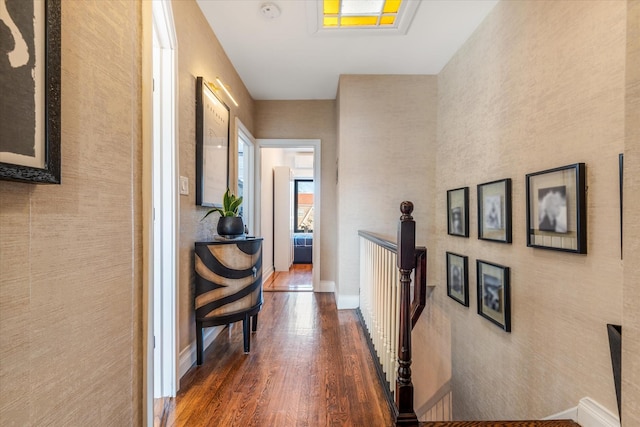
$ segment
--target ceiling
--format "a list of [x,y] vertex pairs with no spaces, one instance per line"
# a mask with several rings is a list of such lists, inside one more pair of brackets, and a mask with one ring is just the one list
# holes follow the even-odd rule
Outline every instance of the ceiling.
[[[315,0],[196,0],[225,51],[253,98],[257,100],[283,100],[336,99],[338,79],[341,74],[438,74],[499,0],[407,0],[421,2],[406,35],[320,35],[309,30],[310,25],[307,10],[315,7]],[[281,15],[274,19],[266,19],[261,12],[261,5],[267,2],[273,3],[280,9]]]

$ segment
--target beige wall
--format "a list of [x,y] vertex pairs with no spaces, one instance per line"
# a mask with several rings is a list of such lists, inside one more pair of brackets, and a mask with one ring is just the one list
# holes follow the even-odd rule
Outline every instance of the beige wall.
[[339,298],[357,299],[359,291],[359,239],[357,233],[359,229],[395,236],[397,223],[400,216],[399,205],[404,200],[413,201],[415,206],[413,215],[417,223],[417,243],[425,244],[433,229],[433,205],[438,193],[433,193],[435,174],[437,81],[435,76],[342,75],[339,82],[338,173],[338,278]]
[[261,139],[321,139],[321,216],[322,220],[321,229],[321,252],[320,281],[335,281],[336,255],[335,249],[337,240],[336,233],[336,186],[335,182],[336,170],[336,121],[335,100],[322,100],[302,101],[256,101],[255,137]]
[[627,16],[626,117],[626,136],[624,164],[624,177],[625,181],[624,192],[624,263],[623,314],[623,352],[622,359],[623,379],[622,390],[623,400],[622,419],[625,426],[640,425],[640,309],[640,267],[640,206],[640,149],[639,145],[640,135],[640,1],[634,0],[628,3]]
[[235,125],[235,117],[239,118],[249,131],[253,133],[253,101],[222,48],[195,1],[173,1],[172,5],[178,42],[177,56],[178,60],[178,127],[179,175],[189,178],[189,195],[181,195],[179,199],[180,211],[179,250],[178,318],[179,352],[187,351],[195,340],[194,299],[194,284],[195,278],[193,270],[194,260],[193,250],[195,241],[207,241],[212,238],[217,222],[215,215],[211,221],[200,221],[207,209],[195,205],[196,182],[195,165],[195,97],[196,77],[203,76],[206,80],[213,81],[218,77],[230,87],[239,107],[235,107],[224,93],[219,93],[220,98],[230,107],[230,153],[232,153],[230,186],[235,192],[237,179],[237,136]]
[[0,422],[3,426],[80,425],[141,425],[141,250],[141,53],[141,5],[130,1],[97,2],[62,1],[62,64],[61,113],[62,185],[37,185],[0,181],[0,385]]
[[[581,397],[589,396],[617,413],[606,325],[622,323],[623,272],[619,237],[618,154],[624,150],[626,2],[602,1],[566,2],[544,1],[501,2],[438,76],[438,147],[436,165],[436,233],[430,245],[436,266],[436,290],[430,303],[443,317],[432,326],[450,324],[454,416],[458,419],[540,418],[573,407]],[[587,169],[588,256],[525,247],[525,174],[583,161]],[[513,179],[513,244],[503,244],[477,240],[476,184],[504,178]],[[511,267],[512,333],[506,333],[477,314],[475,262],[478,258]],[[470,239],[447,236],[445,190],[463,186],[470,186]],[[469,256],[470,308],[466,308],[446,297],[445,250]]]

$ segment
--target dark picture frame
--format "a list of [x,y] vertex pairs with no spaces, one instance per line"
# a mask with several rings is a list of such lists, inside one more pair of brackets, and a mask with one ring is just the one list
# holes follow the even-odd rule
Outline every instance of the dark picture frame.
[[511,193],[511,178],[484,183],[477,186],[478,228],[478,239],[506,243],[512,243],[512,223],[511,218],[512,214]]
[[448,234],[451,235],[463,237],[469,237],[469,216],[468,212],[469,198],[469,187],[464,187],[447,191],[447,222]]
[[229,186],[229,143],[230,109],[215,93],[211,85],[204,78],[199,76],[196,80],[196,205],[210,207],[222,207],[223,196]]
[[447,286],[447,295],[454,300],[466,307],[469,307],[468,269],[468,257],[466,256],[446,251]]
[[583,254],[587,253],[586,191],[586,168],[584,163],[578,163],[526,175],[527,231],[527,246],[531,247]]
[[620,225],[620,258],[623,259],[623,194],[624,174],[623,176],[624,168],[624,154],[620,153],[618,157],[619,179],[619,191]]
[[0,64],[0,109],[4,112],[0,119],[0,179],[41,184],[61,184],[61,137],[60,133],[61,113],[61,64],[61,0],[52,0],[38,1],[13,1],[7,5],[7,11],[12,22],[10,34],[13,39],[13,49],[9,55],[9,60]]
[[498,326],[506,332],[511,332],[511,325],[510,286],[510,269],[507,267],[481,260],[476,260],[477,282],[477,294],[478,314]]

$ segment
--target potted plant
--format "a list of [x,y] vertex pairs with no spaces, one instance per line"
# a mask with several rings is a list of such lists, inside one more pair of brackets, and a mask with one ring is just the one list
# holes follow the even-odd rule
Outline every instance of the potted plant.
[[239,208],[242,203],[243,197],[237,197],[231,193],[229,187],[224,194],[222,207],[214,207],[207,212],[202,219],[203,220],[212,213],[216,212],[220,214],[217,226],[217,232],[220,236],[227,237],[236,237],[242,235],[244,232],[244,226],[242,217],[238,216]]

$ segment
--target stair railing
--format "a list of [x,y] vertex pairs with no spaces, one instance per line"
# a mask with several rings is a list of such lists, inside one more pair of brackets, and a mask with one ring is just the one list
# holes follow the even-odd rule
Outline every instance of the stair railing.
[[404,201],[399,207],[402,213],[398,227],[397,244],[379,235],[364,231],[359,231],[360,241],[360,307],[358,312],[367,331],[369,346],[375,361],[379,378],[384,385],[386,395],[397,426],[417,426],[418,422],[413,406],[413,385],[411,381],[411,330],[417,321],[425,305],[426,299],[426,247],[415,247],[415,222],[412,217],[413,203]]

